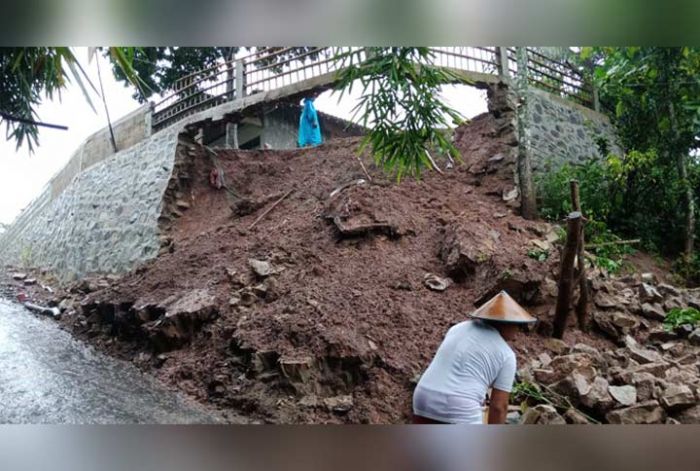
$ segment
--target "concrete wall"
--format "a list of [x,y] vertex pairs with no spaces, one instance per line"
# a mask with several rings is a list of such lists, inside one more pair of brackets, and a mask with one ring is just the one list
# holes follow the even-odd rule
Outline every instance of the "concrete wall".
[[[6,264],[25,265],[49,269],[65,281],[96,272],[122,272],[133,268],[141,262],[156,256],[160,247],[158,219],[161,213],[164,193],[172,173],[176,150],[178,129],[171,129],[159,133],[123,151],[100,158],[98,151],[91,152],[95,162],[74,177],[59,195],[54,195],[54,185],[48,185],[40,196],[20,215],[7,232],[0,237],[0,260]],[[64,171],[66,175],[76,170],[72,160]]]
[[600,153],[599,144],[604,142],[608,152],[621,154],[613,126],[605,115],[554,95],[538,89],[530,88],[528,96],[528,123],[531,141],[532,168],[534,172],[541,172],[555,169],[566,163],[580,164],[589,159],[597,159],[607,156]]

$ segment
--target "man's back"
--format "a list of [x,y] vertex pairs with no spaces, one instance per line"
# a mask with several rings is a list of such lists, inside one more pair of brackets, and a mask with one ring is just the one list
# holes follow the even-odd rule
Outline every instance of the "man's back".
[[430,365],[421,378],[414,394],[414,414],[443,422],[482,423],[481,408],[488,388],[492,386],[508,393],[512,388],[516,365],[515,355],[496,329],[481,321],[465,321],[450,328]]

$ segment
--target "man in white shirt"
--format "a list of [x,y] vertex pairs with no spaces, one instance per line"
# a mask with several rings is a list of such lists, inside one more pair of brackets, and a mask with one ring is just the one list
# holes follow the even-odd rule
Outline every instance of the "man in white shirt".
[[488,389],[492,388],[489,409],[488,424],[505,424],[509,397],[516,371],[516,358],[508,342],[513,340],[519,329],[525,324],[537,321],[504,291],[503,291],[472,313],[472,319],[459,323],[449,329],[435,356],[420,380],[414,392],[413,401],[414,423],[440,423],[483,424],[482,409]]

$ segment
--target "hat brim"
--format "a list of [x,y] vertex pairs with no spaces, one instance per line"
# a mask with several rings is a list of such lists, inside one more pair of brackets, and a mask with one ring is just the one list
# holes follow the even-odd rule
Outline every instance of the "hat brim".
[[475,316],[471,314],[469,316],[473,319],[486,320],[494,322],[502,323],[507,324],[533,324],[539,321],[535,318],[527,320],[516,320],[500,319],[496,319],[489,317],[485,317]]

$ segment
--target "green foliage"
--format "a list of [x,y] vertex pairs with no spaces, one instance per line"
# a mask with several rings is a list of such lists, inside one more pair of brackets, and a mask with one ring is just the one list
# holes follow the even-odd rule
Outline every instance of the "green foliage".
[[[51,99],[68,85],[72,81],[79,86],[90,106],[94,108],[90,96],[90,91],[98,93],[70,48],[66,47],[15,47],[13,48],[0,48],[0,110],[2,120],[6,122],[6,139],[15,141],[19,149],[25,142],[31,152],[38,143],[38,117],[36,109],[44,98]],[[130,65],[135,48],[110,47],[105,49],[105,54],[115,63],[115,67],[123,73],[126,81],[137,80]]]
[[538,249],[534,248],[529,250],[528,249],[527,256],[536,260],[542,262],[546,261],[549,257],[549,251],[544,249]]
[[[624,181],[623,174],[634,164],[613,155],[602,161],[588,161],[582,165],[564,165],[557,170],[539,175],[537,181],[540,214],[553,221],[559,221],[565,218],[572,210],[570,191],[570,180],[578,180],[582,209],[587,220],[585,224],[585,236],[587,244],[601,244],[621,240],[613,231],[624,229],[624,225],[609,227],[609,223],[617,221],[614,216],[624,213],[623,202],[618,196],[620,182]],[[632,248],[625,244],[604,245],[590,249],[593,264],[611,273],[618,273],[623,265],[623,257],[633,252]],[[562,228],[564,241],[566,236],[565,232]],[[633,234],[640,229],[636,227]],[[632,158],[640,159],[638,155]]]
[[[459,158],[459,153],[446,134],[439,129],[460,124],[464,118],[440,99],[439,88],[446,83],[464,83],[464,79],[447,69],[433,65],[433,53],[428,47],[370,47],[367,60],[357,66],[343,68],[339,74],[338,88],[342,94],[346,91],[351,92],[354,82],[359,81],[363,94],[354,110],[355,116],[365,126],[371,129],[362,141],[360,152],[367,147],[371,148],[376,162],[390,173],[395,173],[398,180],[405,175],[420,176],[421,170],[432,167],[430,152],[434,150],[441,155]],[[342,67],[350,57],[340,55],[338,59]]]
[[[690,216],[698,201],[694,190],[700,182],[697,155],[700,130],[700,82],[700,48],[682,47],[598,47],[581,49],[580,60],[595,67],[592,77],[599,89],[601,106],[612,118],[623,147],[627,152],[626,157],[607,161],[614,188],[607,196],[611,199],[612,209],[605,222],[618,233],[641,238],[647,247],[674,256],[683,251],[688,240],[687,233],[697,232],[697,226],[688,228],[693,222]],[[686,259],[684,268],[692,271],[693,262]]]
[[517,381],[514,385],[510,397],[510,402],[516,404],[521,404],[525,403],[534,404],[550,403],[538,385],[525,381]]
[[663,324],[666,331],[671,331],[683,325],[689,325],[693,327],[700,325],[700,311],[694,308],[688,307],[690,308],[673,308],[668,312]]

